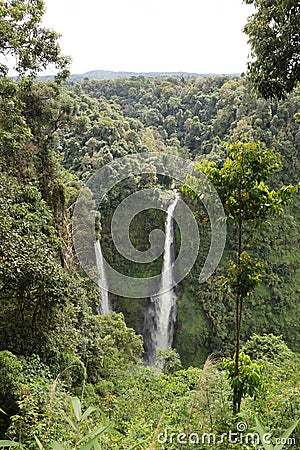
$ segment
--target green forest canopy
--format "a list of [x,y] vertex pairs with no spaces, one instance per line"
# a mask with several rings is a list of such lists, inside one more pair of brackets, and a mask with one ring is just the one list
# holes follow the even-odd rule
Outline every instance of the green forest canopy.
[[[82,185],[96,169],[121,156],[137,152],[167,152],[197,161],[204,158],[221,166],[227,155],[226,144],[242,139],[262,142],[280,152],[284,166],[272,182],[275,188],[283,184],[298,184],[300,131],[296,118],[299,111],[299,89],[294,89],[285,99],[269,101],[257,98],[245,77],[163,78],[134,77],[129,79],[100,81],[85,80],[81,83],[32,82],[32,78],[49,63],[55,63],[61,72],[60,81],[66,76],[68,60],[61,55],[56,34],[42,27],[43,2],[18,1],[0,2],[1,13],[2,53],[16,56],[16,68],[23,77],[18,83],[6,77],[8,67],[2,66],[0,109],[0,216],[0,409],[0,437],[21,441],[27,449],[36,448],[35,435],[47,449],[54,440],[75,449],[80,438],[87,444],[89,432],[108,422],[109,426],[99,437],[103,449],[155,448],[159,432],[167,428],[175,431],[215,432],[220,435],[232,427],[229,384],[224,372],[211,358],[203,365],[209,352],[218,351],[225,355],[232,354],[234,342],[234,316],[231,296],[217,288],[218,275],[224,275],[226,261],[234,251],[234,228],[229,228],[226,252],[215,276],[199,290],[198,277],[203,259],[202,253],[193,270],[178,288],[178,321],[173,350],[165,354],[163,373],[159,375],[153,368],[146,368],[141,364],[143,308],[147,301],[112,298],[115,311],[107,316],[96,316],[93,311],[99,300],[99,290],[81,271],[72,250],[71,221],[73,206]],[[242,343],[254,362],[264,367],[260,395],[244,397],[245,420],[254,427],[256,415],[278,436],[299,416],[299,279],[299,198],[280,219],[254,234],[254,245],[248,249],[253,255],[268,262],[264,281],[245,305]],[[114,252],[108,230],[110,217],[118,201],[135,187],[154,185],[154,179],[133,179],[114,190],[101,209],[101,236],[106,257],[122,270],[134,275],[140,270],[123,260]],[[163,215],[142,216],[139,226],[133,223],[133,242],[142,249],[154,224],[163,226]],[[197,218],[205,248],[208,234],[197,205],[188,197],[184,200],[198,213]],[[98,406],[86,422],[78,412],[79,404],[75,397],[80,397],[84,410],[92,405]],[[145,268],[144,276],[161,269],[159,260],[155,267]],[[88,211],[93,207],[93,200],[87,192],[86,205]],[[158,179],[159,186],[170,188],[170,180]],[[212,448],[228,449],[228,442]],[[178,448],[177,443],[168,442],[169,448]]]

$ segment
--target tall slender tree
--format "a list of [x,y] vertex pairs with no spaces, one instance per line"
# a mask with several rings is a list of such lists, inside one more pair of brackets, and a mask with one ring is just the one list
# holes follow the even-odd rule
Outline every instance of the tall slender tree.
[[[233,378],[238,381],[240,364],[239,358],[242,327],[242,319],[243,303],[247,297],[253,295],[253,291],[262,278],[263,264],[248,254],[245,249],[251,244],[251,230],[266,224],[269,218],[283,213],[285,205],[291,201],[292,197],[298,190],[297,186],[283,186],[275,191],[265,183],[281,167],[280,155],[259,142],[245,142],[239,141],[228,146],[229,155],[223,165],[219,169],[215,162],[203,161],[196,167],[203,172],[214,185],[222,201],[228,221],[236,227],[236,246],[235,257],[229,261],[228,276],[223,279],[235,297],[236,335]],[[238,413],[240,405],[238,384],[233,382],[233,410],[234,414]],[[203,195],[199,182],[195,179],[190,181],[194,182],[195,196],[201,199]]]

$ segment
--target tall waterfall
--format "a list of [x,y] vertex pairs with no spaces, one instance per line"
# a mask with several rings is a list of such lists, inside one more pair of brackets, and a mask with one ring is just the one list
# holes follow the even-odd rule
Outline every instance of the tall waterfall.
[[109,300],[108,291],[108,282],[105,274],[103,256],[101,247],[99,239],[95,243],[95,251],[97,267],[98,271],[100,275],[100,279],[98,283],[97,283],[101,291],[101,301],[100,305],[96,309],[97,313],[101,315],[106,314],[111,311],[111,305]]
[[146,357],[146,362],[152,366],[155,362],[155,353],[158,348],[165,349],[172,345],[177,313],[177,298],[173,287],[173,275],[172,266],[174,262],[175,255],[174,246],[174,226],[173,215],[178,199],[177,195],[175,199],[170,205],[167,210],[167,215],[165,223],[165,239],[163,263],[161,278],[161,285],[157,296],[151,297],[150,302],[150,307],[145,318],[144,329],[144,337]]

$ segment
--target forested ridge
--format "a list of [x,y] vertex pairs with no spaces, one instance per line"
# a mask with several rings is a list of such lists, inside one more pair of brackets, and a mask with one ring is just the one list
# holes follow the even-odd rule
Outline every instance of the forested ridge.
[[[259,438],[270,431],[275,446],[277,437],[284,436],[284,448],[299,448],[300,370],[299,284],[300,266],[299,233],[300,205],[297,191],[300,164],[299,87],[290,84],[275,96],[276,84],[262,86],[266,99],[257,94],[246,76],[158,77],[135,76],[123,79],[68,81],[68,59],[60,54],[56,33],[40,27],[44,4],[20,0],[16,2],[0,2],[1,13],[2,53],[12,52],[17,55],[19,80],[8,78],[6,65],[1,65],[0,92],[0,313],[0,446],[30,449],[132,449],[231,448],[229,430],[256,433]],[[227,242],[222,259],[215,273],[202,285],[198,279],[210,246],[210,226],[198,195],[166,176],[153,174],[133,175],[115,186],[102,203],[96,216],[96,236],[100,239],[104,256],[115,269],[132,277],[148,277],[161,273],[162,256],[152,263],[140,265],[129,261],[116,251],[110,229],[112,216],[118,205],[129,195],[141,189],[164,190],[161,201],[175,188],[194,214],[199,228],[201,244],[198,258],[192,270],[176,288],[178,309],[173,348],[158,350],[156,366],[144,366],[145,317],[150,298],[134,299],[110,294],[113,311],[104,315],[96,314],[102,295],[97,285],[86,275],[75,254],[72,237],[72,217],[76,201],[86,182],[98,169],[124,156],[145,153],[177,156],[192,161],[214,181],[228,214]],[[143,251],[149,248],[149,234],[155,228],[164,229],[165,212],[150,209],[137,215],[130,226],[130,238],[136,249]],[[230,192],[234,170],[240,170],[248,184],[253,213],[245,200],[243,224],[241,220],[241,205]],[[49,63],[55,64],[59,72],[55,81],[36,81],[37,73]],[[238,335],[235,320],[235,292],[242,312],[242,325]],[[85,187],[84,209],[87,215],[94,207],[94,197]],[[240,440],[233,445],[237,449],[258,448],[258,443]],[[180,250],[181,236],[176,226],[176,253]],[[236,239],[239,231],[243,236],[244,249]],[[213,433],[216,441],[208,440],[206,433]],[[34,27],[37,35],[34,42],[30,30]]]

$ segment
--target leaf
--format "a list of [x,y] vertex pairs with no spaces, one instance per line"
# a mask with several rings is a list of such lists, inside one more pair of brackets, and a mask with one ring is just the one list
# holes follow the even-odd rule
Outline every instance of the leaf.
[[128,449],[128,450],[132,450],[137,448],[139,446],[147,441],[147,439],[143,439],[145,440],[141,440],[139,441],[131,447],[129,448]]
[[[286,441],[295,429],[299,423],[300,422],[300,418],[299,420],[295,421],[282,435],[279,439],[283,442],[287,442]],[[274,450],[282,450],[285,444],[284,443],[282,444],[277,444],[274,448]]]
[[86,440],[90,440],[89,441],[86,445],[96,438],[99,438],[99,436],[105,433],[107,433],[118,436],[122,436],[122,434],[120,432],[113,428],[112,424],[108,424],[93,431],[86,435],[82,438],[80,439],[79,443],[81,443]]
[[107,418],[105,414],[101,409],[100,412],[102,419],[103,425],[107,425]]
[[82,438],[80,439],[79,443],[81,443],[86,440],[90,440],[98,437],[105,432],[111,431],[110,430],[111,426],[110,424],[105,426],[104,426],[93,431],[86,435]]
[[80,400],[76,397],[72,397],[70,401],[70,408],[71,412],[73,412],[78,422],[80,422],[82,417],[81,414],[81,404]]
[[274,450],[274,448],[272,444],[264,443],[264,437],[266,436],[267,432],[266,430],[256,417],[255,419],[257,431],[260,437],[261,444],[262,444],[265,450]]
[[97,410],[97,408],[93,407],[88,407],[86,411],[83,414],[81,418],[81,421],[83,421],[87,419],[90,414]]
[[3,447],[17,447],[21,449],[25,449],[24,448],[21,443],[19,443],[15,441],[1,440],[0,442],[0,446]]
[[101,450],[101,448],[98,442],[98,438],[94,437],[96,438],[93,439],[85,445],[84,446],[79,448],[79,450],[89,450],[93,448],[95,449],[93,450]]
[[55,442],[51,444],[51,449],[54,450],[66,450],[65,448],[58,443],[56,442]]
[[101,447],[97,439],[96,439],[94,443],[93,444],[93,450],[101,450]]
[[43,447],[43,446],[39,440],[35,435],[34,437],[38,446],[39,450],[44,450]]
[[99,443],[98,442],[97,440],[94,445],[94,450],[101,450],[101,447]]
[[73,430],[77,432],[78,431],[78,427],[74,423],[69,417],[65,417],[65,419],[73,429]]
[[0,412],[6,415],[8,414],[1,408],[0,407]]

